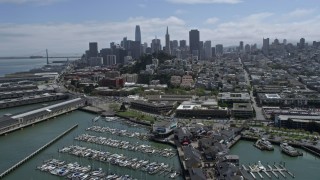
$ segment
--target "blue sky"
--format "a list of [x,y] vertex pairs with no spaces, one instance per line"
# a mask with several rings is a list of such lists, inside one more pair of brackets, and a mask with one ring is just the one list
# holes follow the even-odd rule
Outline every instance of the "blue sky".
[[141,26],[142,41],[150,44],[151,39],[157,36],[164,45],[165,26],[169,26],[170,38],[178,40],[184,39],[188,40],[188,31],[195,28],[200,29],[200,40],[211,40],[213,45],[221,43],[226,46],[238,44],[242,40],[246,44],[262,44],[262,37],[268,37],[272,40],[277,37],[281,41],[285,38],[294,43],[304,36],[307,41],[319,40],[320,17],[319,0],[0,0],[0,56],[13,55],[31,55],[47,48],[52,52],[66,54],[83,53],[88,47],[88,42],[95,41],[99,42],[99,49],[109,47],[110,42],[120,43],[121,39],[126,36],[130,39],[134,39],[134,29],[137,24]]

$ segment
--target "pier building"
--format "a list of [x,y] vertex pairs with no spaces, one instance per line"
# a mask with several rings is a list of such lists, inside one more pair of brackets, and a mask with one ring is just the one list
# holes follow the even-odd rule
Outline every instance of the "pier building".
[[85,105],[86,100],[81,98],[76,98],[71,100],[70,100],[60,103],[33,110],[28,112],[23,113],[14,115],[10,115],[10,114],[0,117],[0,135],[2,135],[25,127],[45,120],[65,113],[75,110]]
[[0,92],[0,99],[7,99],[23,97],[27,96],[31,96],[38,95],[46,93],[53,93],[54,91],[54,89],[52,88],[47,88],[43,89],[38,89],[24,90],[8,92]]
[[37,89],[39,88],[35,85],[15,85],[13,86],[0,86],[0,92],[6,92],[13,91],[26,90]]
[[50,93],[44,93],[46,94],[37,95],[33,96],[23,97],[11,99],[5,99],[0,101],[0,109],[8,108],[13,107],[25,105],[39,103],[51,101],[54,101],[68,98],[68,96],[67,94],[59,93],[54,93],[48,94]]

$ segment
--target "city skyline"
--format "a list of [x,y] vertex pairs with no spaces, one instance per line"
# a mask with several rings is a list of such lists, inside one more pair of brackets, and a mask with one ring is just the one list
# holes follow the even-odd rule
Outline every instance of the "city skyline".
[[274,1],[262,2],[231,0],[190,0],[186,1],[172,0],[152,2],[144,0],[112,2],[96,1],[94,5],[86,1],[60,0],[0,0],[1,7],[0,30],[1,37],[0,46],[0,56],[13,55],[30,55],[41,50],[48,48],[49,52],[70,53],[81,53],[87,50],[87,42],[98,42],[99,48],[108,47],[110,42],[120,43],[123,37],[133,40],[135,39],[135,26],[139,25],[141,29],[141,43],[147,42],[149,45],[155,36],[165,43],[165,30],[168,25],[170,32],[170,40],[186,40],[189,46],[188,32],[192,29],[198,29],[201,34],[200,40],[204,42],[210,39],[212,46],[222,43],[224,47],[231,46],[237,46],[241,40],[246,44],[252,44],[257,43],[261,48],[263,38],[270,38],[271,43],[276,37],[280,40],[287,39],[288,43],[296,43],[303,37],[309,44],[314,40],[318,41],[317,30],[320,25],[320,15],[317,11],[316,1],[310,1],[306,3],[299,1]]

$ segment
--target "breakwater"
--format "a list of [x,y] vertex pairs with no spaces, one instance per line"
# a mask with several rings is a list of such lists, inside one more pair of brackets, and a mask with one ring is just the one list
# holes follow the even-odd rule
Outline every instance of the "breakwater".
[[58,136],[41,147],[35,151],[31,154],[26,157],[11,167],[2,173],[0,175],[0,179],[1,179],[20,166],[27,161],[33,157],[38,154],[46,148],[48,147],[67,134],[77,127],[78,127],[78,124],[75,125],[68,129]]

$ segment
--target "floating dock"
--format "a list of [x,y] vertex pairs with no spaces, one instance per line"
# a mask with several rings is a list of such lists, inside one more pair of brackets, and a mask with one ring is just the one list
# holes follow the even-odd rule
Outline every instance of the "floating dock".
[[70,132],[77,127],[78,127],[78,124],[75,125],[68,129],[58,136],[34,152],[26,157],[22,160],[17,163],[2,173],[0,175],[0,179],[1,179],[5,176],[7,175],[14,170],[33,157],[34,156],[36,155],[49,146],[54,143],[65,135]]
[[[275,178],[279,179],[281,176],[286,179],[288,175],[289,176],[292,176],[290,177],[295,178],[295,175],[287,169],[286,169],[284,165],[279,163],[280,164],[275,164],[271,165],[267,164],[267,166],[264,166],[259,160],[258,163],[253,165],[247,165],[249,166],[241,165],[242,169],[252,176],[253,179],[257,179],[258,176],[260,179],[264,179],[265,178],[264,176],[265,174],[266,178],[272,179],[272,177],[274,176]],[[270,175],[274,175],[272,176]]]

